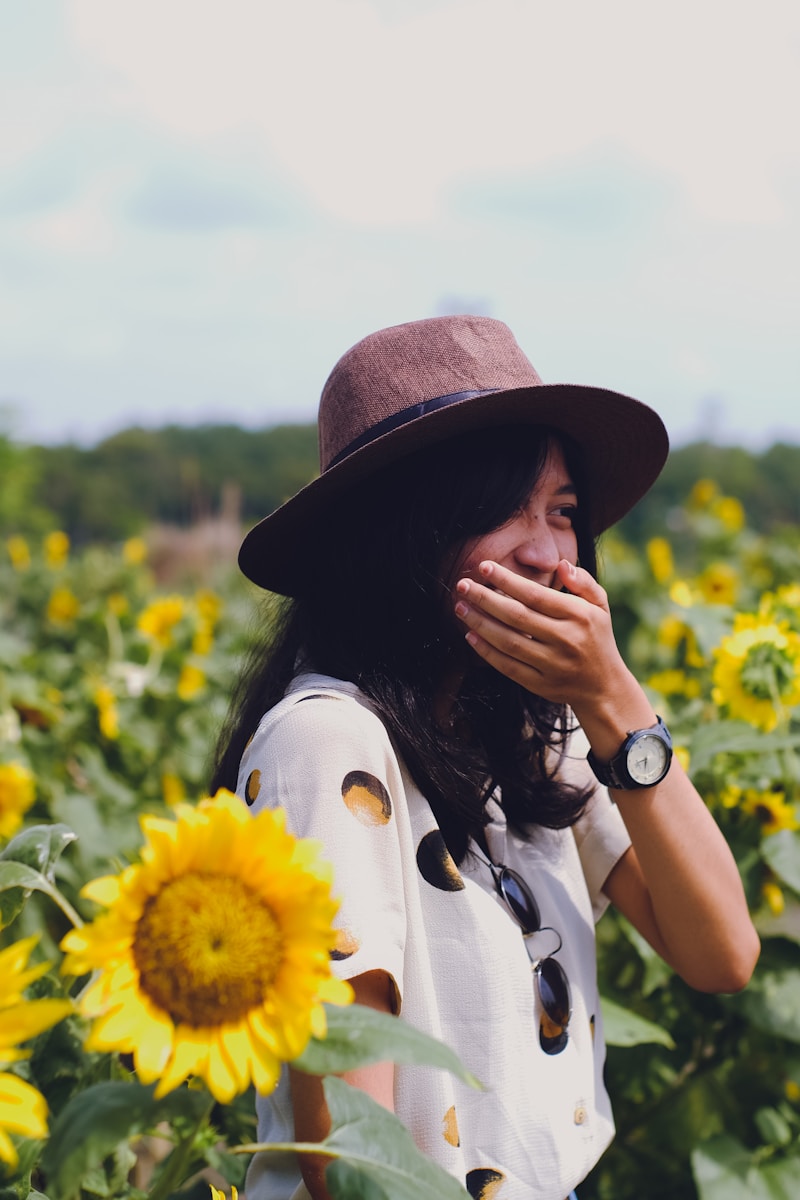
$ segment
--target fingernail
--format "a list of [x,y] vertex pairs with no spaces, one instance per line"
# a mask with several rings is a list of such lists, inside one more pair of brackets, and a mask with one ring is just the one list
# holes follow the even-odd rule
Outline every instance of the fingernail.
[[469,606],[465,603],[463,601],[459,601],[455,606],[455,612],[458,617],[463,618],[467,614],[469,610]]

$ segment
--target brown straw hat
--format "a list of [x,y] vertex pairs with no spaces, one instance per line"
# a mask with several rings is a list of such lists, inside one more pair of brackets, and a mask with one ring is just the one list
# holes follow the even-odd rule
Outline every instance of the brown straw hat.
[[319,412],[320,475],[255,527],[245,537],[238,559],[244,575],[263,588],[286,595],[296,595],[311,536],[332,500],[392,462],[465,431],[521,423],[546,426],[569,436],[581,448],[584,460],[593,533],[597,535],[622,517],[654,483],[668,455],[668,437],[660,417],[644,404],[610,390],[576,385],[543,383],[505,323],[484,317],[462,315],[428,319],[388,328],[369,335],[345,353],[333,369],[322,391]]

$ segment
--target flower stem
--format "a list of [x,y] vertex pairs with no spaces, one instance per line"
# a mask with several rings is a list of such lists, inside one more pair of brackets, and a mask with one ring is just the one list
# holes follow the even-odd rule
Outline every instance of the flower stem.
[[207,1104],[203,1109],[194,1125],[185,1136],[180,1139],[166,1161],[163,1168],[148,1193],[148,1200],[165,1200],[186,1181],[186,1176],[194,1151],[196,1136],[208,1118],[214,1103],[213,1097],[209,1095]]

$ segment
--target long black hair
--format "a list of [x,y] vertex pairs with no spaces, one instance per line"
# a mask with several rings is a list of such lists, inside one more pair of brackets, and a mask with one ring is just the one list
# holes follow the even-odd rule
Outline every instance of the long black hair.
[[[219,743],[212,787],[235,788],[240,758],[261,717],[280,699],[295,670],[299,651],[316,672],[352,681],[370,698],[414,779],[434,811],[451,854],[460,863],[466,852],[468,838],[483,826],[486,798],[499,785],[506,818],[517,830],[533,824],[562,829],[577,820],[590,793],[563,782],[556,769],[567,731],[567,709],[526,691],[467,651],[446,599],[445,563],[467,540],[499,528],[524,507],[541,474],[554,441],[561,446],[578,498],[575,526],[580,564],[595,575],[596,562],[578,452],[564,437],[534,426],[509,426],[464,434],[403,459],[353,490],[321,518],[319,527],[298,552],[304,560],[304,582],[300,596],[272,610],[268,642],[255,648],[241,678]],[[466,672],[448,729],[437,721],[433,706],[454,655],[465,655]]]

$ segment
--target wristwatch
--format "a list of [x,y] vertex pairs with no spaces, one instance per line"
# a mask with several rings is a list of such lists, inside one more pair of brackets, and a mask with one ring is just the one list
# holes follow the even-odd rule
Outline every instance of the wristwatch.
[[600,763],[590,749],[587,757],[589,764],[600,783],[608,787],[626,790],[653,787],[667,775],[673,754],[671,735],[660,715],[655,726],[629,732],[616,755],[607,763]]

